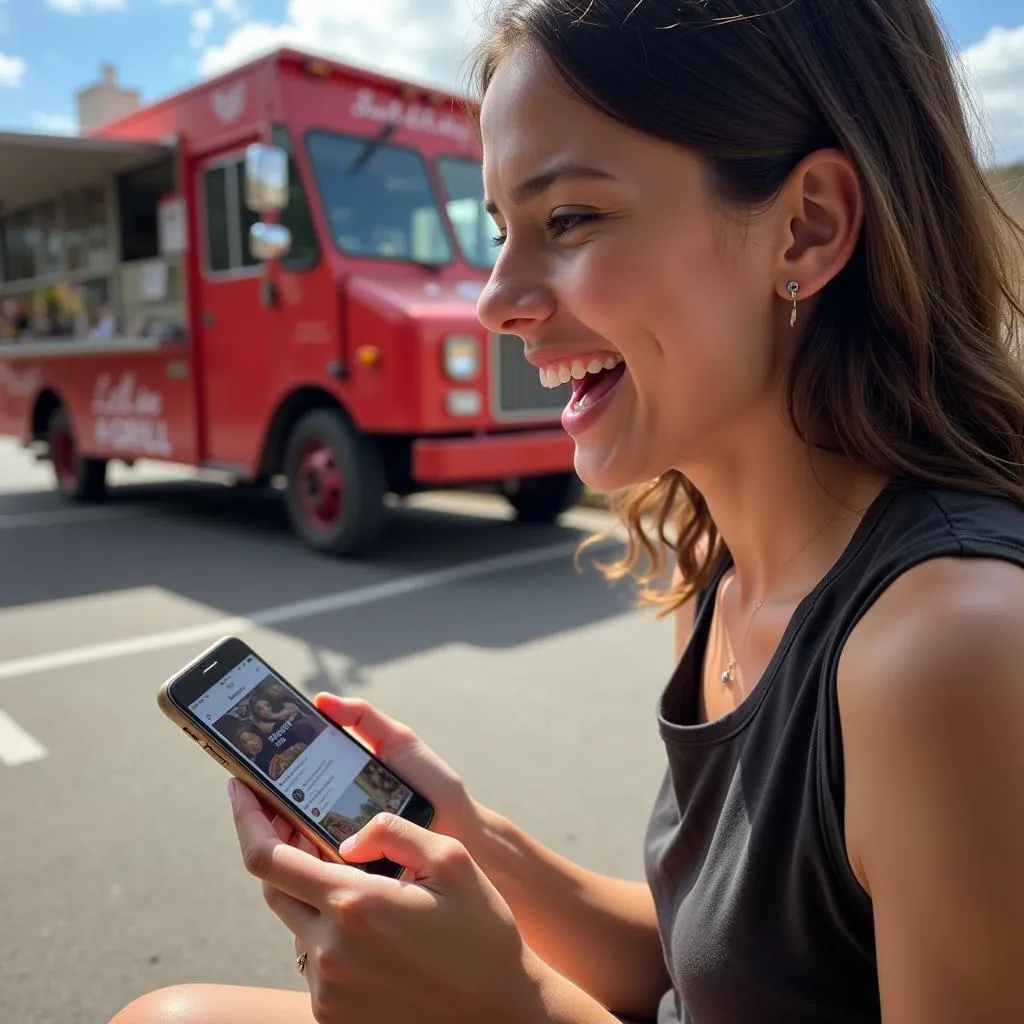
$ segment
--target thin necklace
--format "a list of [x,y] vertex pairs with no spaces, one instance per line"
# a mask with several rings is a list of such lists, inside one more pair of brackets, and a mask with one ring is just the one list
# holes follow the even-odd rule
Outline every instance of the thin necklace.
[[[724,686],[734,682],[739,659],[744,653],[753,622],[764,603],[765,597],[757,600],[747,622],[738,655],[734,654],[732,645],[722,612],[722,595],[725,587],[720,586],[717,596],[720,620],[722,624],[722,629],[730,654],[726,669],[721,673],[720,682]],[[785,569],[820,537],[831,524],[855,517],[858,512],[840,519],[835,516],[830,517],[802,547],[780,567]],[[735,568],[729,580],[735,579]]]

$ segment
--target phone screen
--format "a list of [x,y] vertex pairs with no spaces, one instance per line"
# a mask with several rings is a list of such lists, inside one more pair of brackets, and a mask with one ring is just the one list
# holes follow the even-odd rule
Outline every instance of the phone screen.
[[344,732],[332,724],[255,655],[248,654],[188,706],[190,712],[269,783],[309,822],[336,845],[361,829],[373,817],[384,810],[401,816],[416,794]]

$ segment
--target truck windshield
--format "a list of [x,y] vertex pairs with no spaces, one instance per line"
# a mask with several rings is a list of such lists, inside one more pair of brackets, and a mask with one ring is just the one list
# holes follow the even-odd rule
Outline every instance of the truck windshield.
[[348,254],[437,265],[449,264],[453,255],[450,243],[422,157],[413,150],[387,144],[379,140],[347,137],[327,132],[311,132],[308,137],[309,154],[326,216],[337,248]]
[[478,163],[463,159],[444,157],[436,161],[445,194],[447,212],[452,224],[460,248],[466,260],[474,266],[489,270],[494,266],[498,251],[492,240],[495,230],[493,222],[483,208],[483,185],[481,168]]

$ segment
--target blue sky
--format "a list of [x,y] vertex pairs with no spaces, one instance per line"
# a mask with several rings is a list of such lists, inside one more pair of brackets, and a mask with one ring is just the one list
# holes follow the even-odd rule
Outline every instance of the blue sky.
[[[457,82],[460,56],[473,33],[473,13],[487,0],[0,0],[0,127],[72,131],[74,124],[73,91],[96,80],[101,61],[116,63],[123,83],[141,90],[144,100],[154,100],[282,41],[336,53],[339,57],[446,85]],[[1024,4],[1019,0],[934,0],[964,57],[988,119],[991,144],[983,154],[987,160],[1024,159]]]

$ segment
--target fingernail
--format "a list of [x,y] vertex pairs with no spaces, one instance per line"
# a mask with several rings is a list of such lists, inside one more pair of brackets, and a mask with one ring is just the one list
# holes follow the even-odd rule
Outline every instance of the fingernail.
[[353,835],[342,842],[339,847],[339,853],[343,854],[350,851],[355,848],[358,839],[358,835]]
[[238,791],[238,781],[233,777],[228,780],[227,788],[229,799],[233,807],[237,805]]

